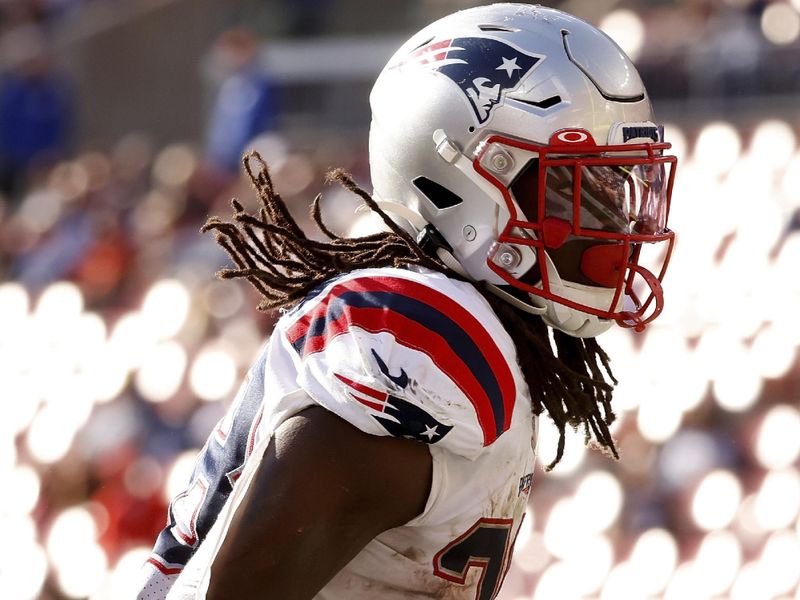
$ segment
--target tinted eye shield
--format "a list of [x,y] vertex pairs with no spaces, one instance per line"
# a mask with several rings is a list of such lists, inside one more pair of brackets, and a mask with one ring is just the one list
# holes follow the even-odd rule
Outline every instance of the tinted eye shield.
[[[502,193],[510,217],[498,238],[498,244],[528,246],[535,250],[539,266],[546,264],[546,249],[554,250],[573,239],[592,240],[580,258],[580,271],[589,284],[615,289],[613,301],[605,308],[592,307],[574,302],[552,292],[547,269],[540,268],[542,282],[532,285],[514,276],[489,256],[487,265],[508,283],[531,294],[555,300],[569,307],[602,317],[617,320],[621,325],[641,329],[658,315],[663,307],[662,281],[668,265],[674,242],[674,233],[666,227],[677,159],[662,153],[671,147],[665,143],[634,143],[601,146],[595,145],[588,134],[575,131],[572,136],[554,135],[548,147],[499,136],[490,136],[479,148],[473,161],[474,169]],[[499,149],[504,147],[513,155],[515,148],[530,161],[516,178],[526,177],[525,186],[502,181],[494,166]],[[658,247],[656,267],[642,257],[643,245],[660,243]],[[557,141],[569,136],[578,141],[566,143]],[[628,306],[620,308],[622,297],[627,299]]]

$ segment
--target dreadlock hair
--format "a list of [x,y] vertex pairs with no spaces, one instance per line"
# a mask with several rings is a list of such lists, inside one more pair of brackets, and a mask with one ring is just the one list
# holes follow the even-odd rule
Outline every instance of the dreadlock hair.
[[[211,217],[202,228],[202,232],[214,231],[218,242],[230,256],[237,268],[224,268],[216,274],[223,279],[246,278],[263,297],[257,309],[264,311],[291,307],[324,282],[340,274],[364,268],[417,265],[459,278],[438,260],[426,254],[413,238],[384,212],[366,191],[358,187],[350,175],[339,168],[328,173],[326,181],[338,183],[361,198],[368,207],[382,218],[389,231],[356,238],[342,237],[330,231],[322,219],[320,207],[321,194],[317,195],[311,207],[312,219],[329,241],[320,242],[308,238],[291,215],[279,193],[274,189],[267,165],[258,153],[253,151],[244,156],[243,165],[261,201],[257,216],[248,213],[237,199],[230,201],[234,212],[231,222]],[[615,417],[610,405],[613,388],[604,375],[617,382],[610,370],[609,358],[594,339],[575,338],[553,329],[554,349],[549,337],[548,327],[541,319],[527,315],[497,297],[481,284],[472,282],[492,307],[517,348],[518,360],[529,388],[535,415],[546,411],[560,432],[556,456],[546,469],[551,470],[563,456],[567,425],[574,429],[583,426],[585,441],[618,458],[618,452],[609,428]]]

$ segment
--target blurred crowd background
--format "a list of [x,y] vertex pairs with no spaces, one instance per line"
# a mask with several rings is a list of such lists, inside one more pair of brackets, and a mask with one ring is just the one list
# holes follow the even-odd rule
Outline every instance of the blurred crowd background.
[[[320,190],[327,218],[343,229],[354,220],[355,199],[323,183],[326,170],[343,166],[367,187],[368,90],[383,63],[409,34],[439,16],[477,3],[464,0],[232,0],[1,0],[0,5],[0,566],[0,599],[130,598],[130,583],[164,521],[168,499],[185,485],[196,453],[229,401],[275,318],[255,312],[256,296],[247,286],[214,280],[213,273],[228,261],[212,239],[197,232],[209,214],[227,215],[230,197],[255,202],[238,166],[243,149],[258,147],[271,165],[277,186],[301,221]],[[800,0],[569,0],[548,2],[601,26],[635,59],[680,160],[671,221],[679,237],[669,274],[665,314],[642,336],[619,330],[603,336],[618,378],[616,435],[623,455],[619,464],[583,447],[579,433],[569,438],[566,457],[553,473],[536,472],[530,509],[501,596],[502,600],[669,598],[800,599],[800,143]],[[556,433],[544,419],[539,445],[542,465],[551,461]]]

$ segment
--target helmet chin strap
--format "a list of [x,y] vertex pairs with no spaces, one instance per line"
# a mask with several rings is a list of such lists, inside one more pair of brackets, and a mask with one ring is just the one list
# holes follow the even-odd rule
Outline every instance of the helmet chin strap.
[[524,312],[535,315],[544,315],[547,311],[547,306],[538,306],[533,303],[545,302],[542,298],[532,295],[528,295],[531,301],[530,303],[526,302],[510,293],[501,287],[493,284],[487,284],[487,289],[496,296]]
[[[576,337],[594,337],[607,330],[613,325],[613,321],[598,317],[528,293],[529,302],[525,301],[494,284],[487,284],[487,288],[491,293],[525,313],[540,316],[550,326]],[[607,298],[608,292],[602,288],[597,288],[563,281],[549,256],[545,252],[547,272],[551,290],[560,295],[585,304],[610,303],[613,295]],[[422,216],[402,204],[390,201],[376,200],[378,206],[386,212],[401,218],[420,233],[429,225]],[[466,279],[472,279],[460,263],[448,248],[438,245],[435,251],[437,256],[445,266]]]
[[[520,310],[529,314],[540,316],[545,314],[548,310],[544,303],[543,299],[533,295],[528,295],[531,301],[530,304],[510,293],[501,287],[494,284],[487,283],[486,287],[491,293]],[[437,250],[437,256],[446,266],[460,275],[468,279],[472,279],[467,273],[451,252],[444,248],[440,247]]]
[[[408,233],[414,235],[418,235],[426,230],[430,225],[422,216],[405,205],[395,202],[375,199],[375,203],[388,214],[397,216],[406,221],[414,229]],[[435,251],[437,256],[445,266],[466,279],[472,279],[449,249],[441,245],[435,245]],[[357,210],[361,210],[362,206],[368,208],[366,205],[360,205]],[[447,243],[443,241],[440,243]]]
[[436,248],[437,257],[450,269],[466,279],[471,279],[463,267],[453,255],[453,254],[443,247]]
[[[546,310],[542,317],[547,324],[572,336],[581,338],[594,337],[608,330],[614,324],[613,320],[602,318],[564,305],[550,300],[544,299]],[[547,273],[550,290],[558,295],[580,303],[598,308],[609,305],[614,295],[614,290],[584,285],[562,280],[555,266],[545,251]]]
[[[399,217],[410,225],[413,229],[411,230],[401,221],[394,219],[396,223],[413,235],[422,230],[429,224],[422,216],[403,204],[393,201],[381,200],[377,198],[372,198],[375,202],[385,213]],[[361,213],[367,213],[372,210],[365,204],[360,204],[355,210],[356,214]]]

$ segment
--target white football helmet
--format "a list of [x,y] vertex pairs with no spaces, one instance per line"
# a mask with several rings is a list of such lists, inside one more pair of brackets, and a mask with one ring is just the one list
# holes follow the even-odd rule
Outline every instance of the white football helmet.
[[[464,10],[434,22],[415,35],[396,52],[378,78],[371,93],[370,161],[375,200],[452,269],[474,281],[486,281],[494,292],[525,311],[540,315],[550,325],[577,337],[594,337],[615,323],[641,330],[661,312],[663,301],[661,284],[675,237],[666,226],[676,158],[664,155],[663,128],[654,124],[650,102],[634,64],[612,40],[590,24],[558,10],[530,5],[504,3]],[[657,267],[643,265],[643,245],[656,249]]]

